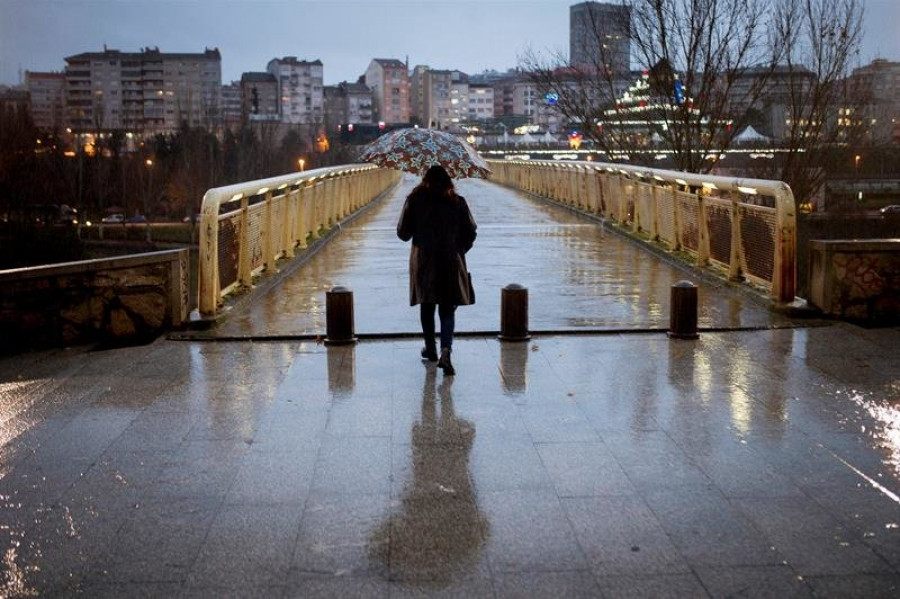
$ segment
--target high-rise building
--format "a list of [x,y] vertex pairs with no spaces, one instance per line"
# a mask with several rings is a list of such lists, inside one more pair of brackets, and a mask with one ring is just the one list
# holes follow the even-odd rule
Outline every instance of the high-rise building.
[[281,120],[278,82],[276,76],[268,72],[246,72],[242,74],[240,85],[241,93],[242,114],[251,122],[264,121],[277,121]]
[[570,65],[593,70],[602,70],[614,74],[627,73],[630,69],[630,56],[631,16],[629,6],[589,1],[570,6]]
[[278,83],[281,122],[295,124],[314,124],[324,122],[323,105],[324,100],[323,89],[323,64],[320,60],[308,61],[291,56],[273,59],[267,64],[267,71],[275,77]]
[[104,48],[103,52],[77,54],[66,58],[66,117],[71,128],[77,132],[94,132],[119,129],[139,133],[149,133],[173,131],[183,124],[194,126],[213,126],[217,124],[221,89],[221,56],[217,48],[199,53],[161,53],[158,48],[146,48],[136,53],[127,53]]
[[65,128],[65,74],[61,72],[36,72],[28,71],[25,75],[25,82],[29,95],[31,116],[36,127],[45,131],[61,130]]
[[404,124],[410,122],[410,86],[408,68],[406,64],[396,59],[376,59],[371,61],[364,75],[364,82],[372,90],[374,110],[373,119],[388,124]]

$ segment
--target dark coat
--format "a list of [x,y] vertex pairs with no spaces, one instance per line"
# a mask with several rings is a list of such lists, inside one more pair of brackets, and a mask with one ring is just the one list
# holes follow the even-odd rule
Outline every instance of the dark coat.
[[473,245],[476,235],[476,225],[466,202],[462,196],[447,197],[435,196],[422,189],[416,189],[408,196],[404,205],[397,228],[398,237],[404,241],[413,240],[410,255],[410,306],[424,303],[466,305],[473,303],[469,293],[468,276],[465,255]]

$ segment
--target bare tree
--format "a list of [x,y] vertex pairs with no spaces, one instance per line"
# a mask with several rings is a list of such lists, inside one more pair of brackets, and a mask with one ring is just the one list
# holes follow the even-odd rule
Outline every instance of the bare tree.
[[[714,167],[716,158],[750,119],[752,108],[765,89],[768,77],[783,50],[778,40],[766,34],[771,0],[624,0],[618,18],[625,22],[610,24],[608,17],[600,18],[592,11],[587,12],[588,25],[582,42],[590,47],[588,52],[580,52],[578,61],[556,54],[547,59],[529,50],[521,64],[542,93],[552,93],[563,116],[583,129],[583,134],[610,155],[628,154],[633,162],[649,162],[655,153],[648,150],[655,140],[671,153],[676,168],[703,173]],[[617,45],[619,35],[627,36],[632,60],[644,71],[636,82],[622,65],[621,47]]]
[[868,100],[868,91],[847,76],[859,50],[864,12],[860,0],[779,0],[774,13],[774,35],[783,41],[786,78],[779,87],[784,116],[783,159],[776,163],[774,176],[790,184],[797,202],[805,202],[818,194],[829,172],[833,172],[849,161],[855,147],[863,141],[868,130],[862,111]]

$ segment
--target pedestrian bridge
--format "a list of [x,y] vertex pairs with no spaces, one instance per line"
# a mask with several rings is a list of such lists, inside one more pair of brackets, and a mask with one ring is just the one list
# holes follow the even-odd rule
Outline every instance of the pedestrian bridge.
[[[528,343],[505,343],[487,335],[465,336],[453,345],[457,376],[444,377],[418,358],[421,341],[398,334],[418,331],[417,311],[407,307],[407,250],[393,233],[401,203],[416,179],[365,167],[342,168],[210,192],[204,209],[201,308],[230,316],[211,330],[110,351],[81,347],[0,357],[0,596],[193,597],[720,597],[750,594],[783,597],[897,597],[900,586],[900,412],[897,405],[900,331],[848,325],[789,327],[745,293],[715,277],[699,279],[701,326],[708,327],[696,341],[672,340],[662,334],[541,335]],[[690,261],[707,252],[710,266],[758,260],[750,246],[721,245],[723,232],[742,242],[776,237],[748,236],[741,223],[771,222],[728,200],[669,188],[685,210],[672,210],[673,219],[701,224],[678,233],[646,200],[662,193],[631,179],[622,195],[576,193],[587,172],[582,166],[559,199],[574,198],[582,213],[491,182],[467,179],[458,183],[480,226],[470,258],[479,304],[459,310],[458,326],[469,333],[497,330],[500,288],[514,281],[530,288],[532,330],[581,332],[664,329],[670,284],[688,275],[662,251],[671,238]],[[309,338],[324,332],[324,292],[338,283],[355,291],[357,331],[391,338],[350,345],[324,345]],[[659,238],[653,254],[627,237],[645,229]],[[625,231],[598,222],[597,207],[617,213]],[[554,180],[545,175],[518,179],[524,189]],[[693,193],[698,213],[719,216],[690,220]],[[770,298],[778,284],[757,284]],[[723,228],[721,214],[739,214]]]
[[[473,179],[456,181],[457,191],[466,198],[479,225],[477,241],[467,258],[478,296],[477,307],[463,309],[457,322],[461,334],[498,330],[501,288],[513,282],[529,288],[531,331],[656,330],[668,328],[670,285],[688,278],[699,285],[701,328],[765,327],[785,323],[759,299],[793,298],[793,243],[777,234],[793,230],[793,211],[762,205],[763,182],[739,182],[711,176],[687,182],[687,175],[653,171],[600,173],[589,163],[572,166],[494,163],[496,182]],[[371,335],[415,333],[419,316],[408,305],[408,246],[396,238],[395,227],[405,197],[419,179],[415,176],[357,167],[367,179],[364,193],[353,196],[353,174],[344,167],[213,190],[207,194],[204,210],[204,235],[201,239],[200,311],[220,314],[230,295],[246,290],[257,276],[253,300],[230,312],[226,322],[215,328],[215,335],[260,338],[321,335],[325,329],[325,292],[336,285],[354,291],[356,331]],[[332,229],[331,238],[298,266],[287,259]],[[777,197],[787,186],[773,184],[769,204],[793,198]],[[685,271],[688,264],[707,266],[705,277]],[[280,284],[258,284],[278,270]],[[650,241],[651,252],[629,237]],[[335,225],[357,210],[358,216]],[[728,277],[746,282],[727,284]]]

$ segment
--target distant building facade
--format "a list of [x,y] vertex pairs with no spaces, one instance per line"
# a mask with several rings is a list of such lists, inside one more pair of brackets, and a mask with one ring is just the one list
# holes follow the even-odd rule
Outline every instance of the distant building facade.
[[220,113],[222,125],[228,129],[234,129],[240,126],[243,120],[241,86],[239,81],[233,81],[229,84],[222,86],[221,95],[221,106]]
[[282,122],[293,124],[308,124],[321,123],[324,119],[323,64],[320,60],[308,61],[290,57],[271,59],[266,68],[277,80],[279,97],[279,112]]
[[569,34],[570,46],[569,56],[571,65],[592,68],[603,68],[614,74],[628,73],[630,69],[631,42],[631,20],[630,8],[621,4],[604,3],[589,1],[570,6],[570,30]]
[[494,87],[488,84],[474,84],[470,82],[468,92],[468,117],[469,121],[488,121],[494,118],[495,112]]
[[135,54],[106,49],[102,52],[78,54],[65,58],[66,120],[74,132],[90,132],[119,129],[140,133],[173,132],[184,123],[193,126],[213,126],[218,119],[221,85],[221,56],[217,48],[200,53],[162,53],[156,48],[146,48]]
[[247,72],[242,74],[240,83],[241,113],[249,122],[268,121],[281,121],[279,88],[276,76],[268,72]]
[[32,119],[36,127],[44,131],[60,131],[66,128],[65,112],[66,112],[65,74],[61,72],[36,72],[28,71],[25,75],[25,84],[29,94],[30,108]]
[[877,59],[869,64],[854,70],[851,75],[849,84],[860,93],[865,100],[862,117],[866,119],[866,124],[873,141],[881,142],[888,141],[900,141],[900,62]]
[[373,107],[372,92],[364,83],[356,83],[342,82],[337,85],[324,87],[325,107],[325,118],[326,128],[330,131],[336,130],[338,125],[349,124],[371,124],[373,120]]
[[372,90],[374,111],[372,119],[389,124],[410,123],[410,84],[407,64],[396,59],[375,59],[371,61],[364,75],[364,82]]

